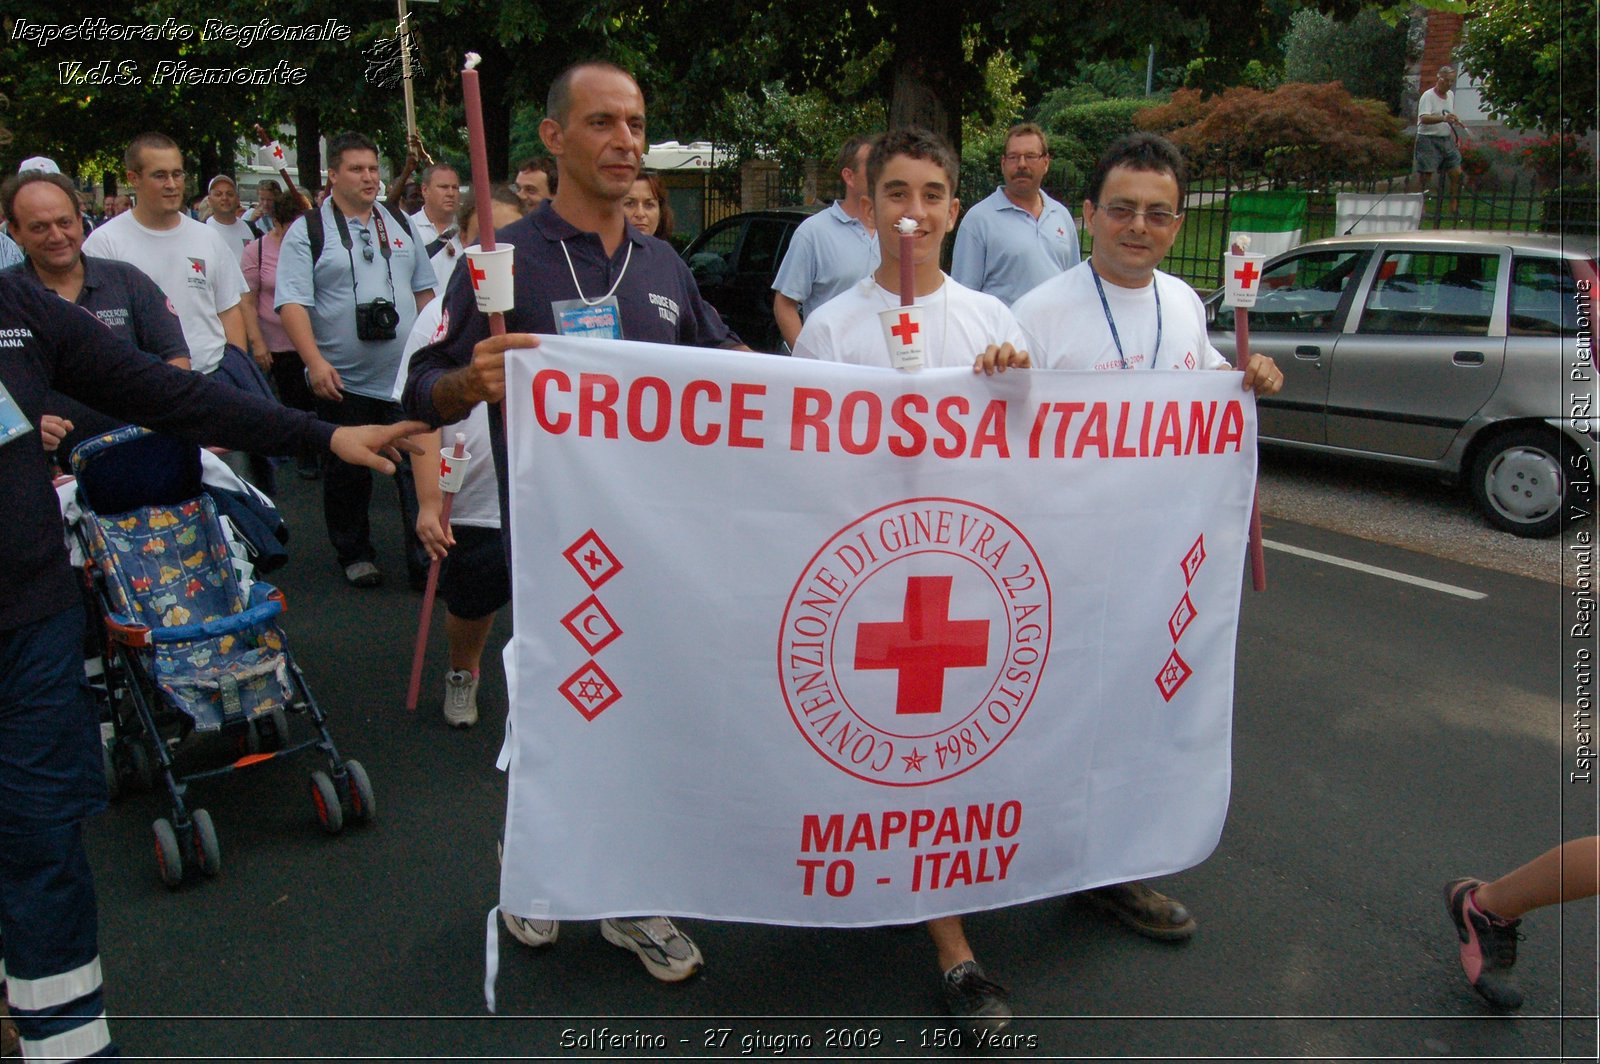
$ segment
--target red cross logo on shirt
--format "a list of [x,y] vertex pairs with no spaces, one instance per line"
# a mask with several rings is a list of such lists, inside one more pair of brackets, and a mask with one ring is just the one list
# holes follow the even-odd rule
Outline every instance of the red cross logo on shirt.
[[859,670],[895,670],[898,674],[896,715],[939,713],[943,705],[945,669],[979,667],[988,663],[989,620],[954,620],[949,617],[952,576],[916,576],[908,578],[902,619],[897,622],[859,624],[854,667]]
[[469,257],[467,265],[472,286],[475,292],[479,287],[479,282],[487,278],[486,271],[481,270]]
[[1256,267],[1254,262],[1247,261],[1240,270],[1235,271],[1234,277],[1240,281],[1240,288],[1247,290],[1251,288],[1254,280],[1260,276],[1260,272]]
[[920,326],[912,321],[909,314],[901,313],[898,324],[891,328],[890,332],[897,337],[903,345],[910,345],[916,333],[920,331]]
[[203,260],[190,257],[192,271],[198,274],[204,275],[206,271]]
[[394,247],[398,250],[403,248],[403,243],[401,239],[397,237],[393,238],[393,243]]

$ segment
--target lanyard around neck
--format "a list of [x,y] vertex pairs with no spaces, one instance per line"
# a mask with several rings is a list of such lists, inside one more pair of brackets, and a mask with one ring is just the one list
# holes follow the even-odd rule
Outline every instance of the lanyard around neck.
[[603,296],[593,299],[585,296],[579,283],[571,257],[564,240],[560,240],[560,244],[579,300],[587,306],[595,306],[612,297],[617,290],[626,273],[631,260],[633,245],[630,239],[627,243],[627,248],[623,265],[615,281],[608,292]]
[[[1118,354],[1120,368],[1126,370],[1128,366],[1116,324],[1101,281],[1091,262],[1087,264],[1095,285],[1110,332]],[[1152,275],[1151,284],[1154,295],[1157,323],[1156,338],[1148,368],[1155,369],[1162,338],[1162,322],[1159,289],[1156,279]]]

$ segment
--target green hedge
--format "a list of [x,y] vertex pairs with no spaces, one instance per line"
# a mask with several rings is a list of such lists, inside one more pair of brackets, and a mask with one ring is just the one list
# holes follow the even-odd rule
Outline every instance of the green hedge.
[[1075,185],[1085,179],[1100,155],[1117,139],[1135,131],[1134,116],[1144,109],[1166,102],[1158,97],[1108,99],[1065,107],[1046,116],[1043,124],[1052,137],[1052,153],[1057,162],[1066,164],[1065,184]]

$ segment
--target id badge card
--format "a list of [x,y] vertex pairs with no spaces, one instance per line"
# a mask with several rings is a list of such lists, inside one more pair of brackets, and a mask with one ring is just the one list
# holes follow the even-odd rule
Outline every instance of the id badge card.
[[580,299],[555,301],[551,304],[558,333],[564,336],[619,340],[623,338],[620,322],[620,309],[615,296],[609,296],[591,305]]
[[2,383],[0,381],[0,447],[31,431],[34,427]]

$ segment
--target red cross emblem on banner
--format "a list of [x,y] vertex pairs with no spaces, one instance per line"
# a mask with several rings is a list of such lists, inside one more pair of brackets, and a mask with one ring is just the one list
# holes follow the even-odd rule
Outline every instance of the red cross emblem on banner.
[[565,550],[563,556],[592,590],[596,590],[624,567],[592,528]]
[[1234,272],[1234,277],[1239,280],[1241,288],[1247,290],[1251,288],[1255,279],[1261,275],[1254,262],[1246,261],[1242,268]]
[[479,287],[479,282],[487,278],[486,271],[481,270],[469,257],[467,265],[472,286],[475,292]]
[[980,667],[988,663],[989,620],[953,620],[949,615],[952,576],[916,576],[908,578],[902,619],[896,622],[864,623],[859,625],[854,666],[859,670],[891,669],[898,672],[896,715],[939,713],[943,706],[946,669]]
[[920,326],[912,321],[909,314],[901,313],[898,324],[891,328],[890,332],[904,345],[909,345],[913,342],[913,338],[920,330]]

